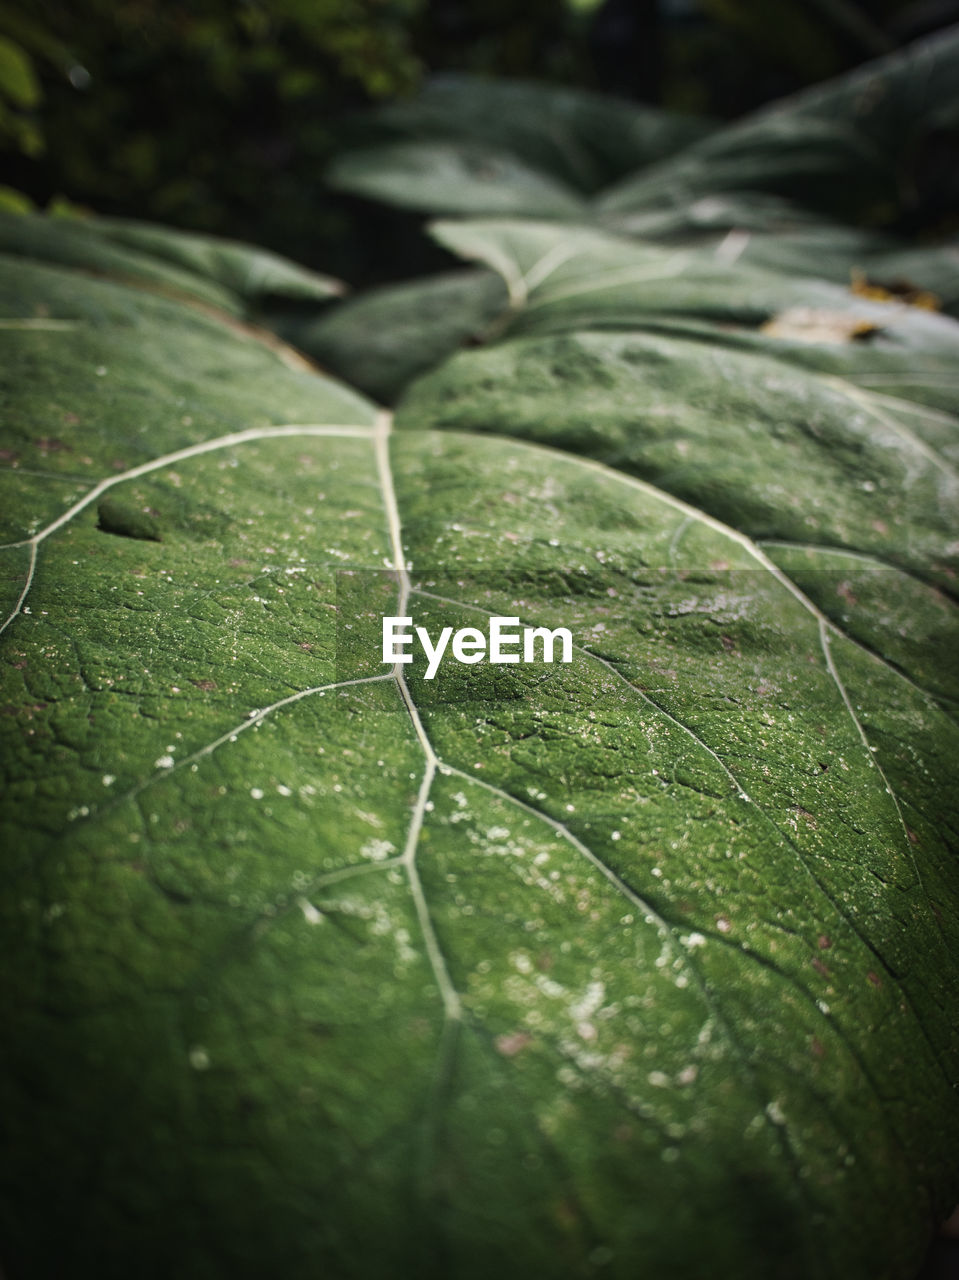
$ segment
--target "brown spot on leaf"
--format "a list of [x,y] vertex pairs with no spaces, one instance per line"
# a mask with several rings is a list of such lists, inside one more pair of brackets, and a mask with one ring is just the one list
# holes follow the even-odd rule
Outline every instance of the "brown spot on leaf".
[[828,978],[830,975],[828,968],[822,961],[815,957],[811,962],[814,969],[823,976]]
[[832,945],[832,941],[828,935],[823,934],[818,937],[818,945],[821,950],[829,949]]
[[811,307],[795,307],[787,309],[761,326],[760,331],[767,336],[788,341],[834,345],[869,339],[881,331],[879,326],[851,313]]
[[882,985],[882,981],[878,975],[873,971],[869,971],[867,974],[867,979],[873,987],[880,988]]
[[197,688],[205,692],[211,692],[216,690],[217,686],[215,681],[208,679],[201,680],[192,680],[191,683]]
[[872,301],[887,302],[897,302],[928,311],[940,311],[942,306],[942,299],[931,290],[923,289],[903,278],[882,282],[870,280],[864,272],[853,268],[851,272],[850,291],[854,294]]

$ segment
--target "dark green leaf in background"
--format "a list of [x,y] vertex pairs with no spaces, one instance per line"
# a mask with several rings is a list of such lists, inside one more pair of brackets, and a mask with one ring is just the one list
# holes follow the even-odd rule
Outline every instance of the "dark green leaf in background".
[[290,317],[278,325],[280,332],[332,373],[384,403],[391,403],[413,378],[437,364],[464,344],[481,339],[487,328],[498,320],[508,301],[502,278],[490,271],[458,271],[370,291],[316,318]]
[[533,216],[577,216],[574,206],[555,200],[546,209],[538,189],[548,176],[593,196],[594,217],[633,220],[639,233],[650,232],[657,214],[685,218],[695,202],[739,195],[750,199],[773,196],[794,200],[824,215],[881,225],[924,217],[941,218],[954,205],[956,193],[949,156],[955,159],[959,109],[955,87],[959,73],[959,33],[953,28],[716,130],[700,122],[610,101],[602,106],[584,95],[519,83],[489,84],[452,76],[431,87],[413,104],[381,109],[371,122],[390,125],[407,139],[388,148],[346,153],[331,171],[336,185],[389,202],[440,213],[468,211],[461,191],[464,177],[479,164],[477,147],[484,147],[488,182],[474,193],[473,215],[511,210]]
[[842,77],[775,104],[699,142],[660,166],[605,192],[600,204],[609,211],[683,205],[700,194],[732,190],[761,190],[796,196],[822,211],[868,214],[877,222],[892,220],[899,209],[914,206],[922,180],[949,181],[949,174],[921,172],[928,140],[943,132],[955,136],[959,115],[955,85],[959,47],[959,31],[953,28]]
[[216,306],[233,314],[243,315],[265,299],[324,301],[343,291],[340,283],[296,265],[267,251],[214,237],[183,233],[148,224],[96,218],[28,218],[0,213],[5,251],[151,286],[160,291],[184,295]]
[[712,127],[709,122],[580,90],[516,80],[495,80],[449,73],[430,80],[416,98],[378,108],[367,115],[367,128],[410,142],[465,141],[511,155],[587,196],[645,165],[667,157],[709,133]]
[[333,186],[404,207],[453,213],[520,214],[533,217],[575,218],[583,212],[583,202],[567,184],[522,162],[511,154],[473,144],[437,142],[401,142],[345,155],[332,166],[327,176]]

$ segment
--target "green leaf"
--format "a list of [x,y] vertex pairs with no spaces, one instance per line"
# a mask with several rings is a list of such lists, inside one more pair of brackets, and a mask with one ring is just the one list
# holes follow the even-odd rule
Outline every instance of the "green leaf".
[[89,223],[90,228],[111,242],[187,270],[193,274],[222,284],[248,302],[259,302],[271,298],[301,301],[323,301],[344,291],[341,282],[308,270],[272,252],[223,238],[172,230],[165,227],[119,219],[96,219]]
[[871,250],[894,242],[876,233],[824,221],[822,217],[797,203],[763,191],[724,192],[707,192],[686,204],[669,208],[655,208],[623,213],[604,213],[598,221],[601,228],[617,234],[626,234],[643,239],[696,243],[708,237],[732,231],[774,236],[829,233]]
[[6,213],[25,214],[33,211],[33,202],[25,193],[5,185],[0,185],[0,211]]
[[42,96],[38,79],[31,59],[25,50],[5,36],[0,36],[0,95],[19,108],[29,109],[38,106]]
[[[626,327],[649,315],[712,319],[758,327],[787,306],[834,307],[850,304],[846,294],[828,283],[807,279],[782,279],[778,274],[731,265],[709,251],[642,244],[585,227],[561,226],[529,219],[476,219],[435,223],[431,230],[438,243],[463,257],[496,269],[506,282],[514,315],[512,331],[575,327],[584,317],[588,323]],[[869,304],[863,301],[861,314],[866,319]]]
[[413,388],[404,399],[399,422],[519,436],[591,456],[644,477],[756,539],[807,542],[859,551],[949,585],[959,567],[954,527],[959,495],[959,419],[865,391],[845,381],[786,366],[771,357],[650,334],[597,331],[516,340],[482,350],[462,353]]
[[521,214],[534,217],[574,218],[583,211],[583,203],[571,187],[521,161],[508,152],[472,143],[432,141],[424,142],[401,142],[344,154],[335,161],[325,176],[332,187],[404,207],[433,212],[456,213]]
[[752,233],[735,227],[724,237],[701,246],[713,252],[718,259],[730,265],[740,264],[782,274],[823,279],[845,286],[849,285],[856,272],[872,274],[874,263],[888,245],[881,238],[867,232],[834,224],[819,224],[805,227]]
[[506,293],[501,279],[491,272],[460,271],[396,285],[383,286],[348,301],[318,318],[287,326],[283,333],[299,348],[319,362],[321,366],[384,403],[390,403],[413,378],[437,364],[467,342],[477,339],[506,306]]
[[649,330],[687,336],[721,346],[761,351],[800,366],[842,375],[857,385],[951,411],[959,410],[956,362],[959,357],[959,329],[950,318],[899,303],[876,303],[826,281],[782,275],[722,258],[703,250],[642,245],[583,227],[563,227],[526,220],[478,220],[435,223],[432,233],[445,248],[497,271],[506,283],[511,305],[500,326],[500,334],[538,336],[589,329]]
[[604,192],[598,205],[607,212],[680,207],[704,195],[724,191],[765,191],[796,198],[815,208],[887,221],[915,204],[925,156],[925,142],[937,132],[955,130],[959,122],[954,85],[959,71],[959,28],[951,28],[853,72],[768,106]]
[[753,266],[786,274],[821,278],[847,285],[859,279],[865,291],[874,289],[881,300],[901,300],[959,317],[959,249],[954,242],[907,249],[874,234],[832,224],[812,224],[807,226],[760,230],[757,234],[735,226],[724,238],[698,242],[726,263]]
[[507,152],[535,169],[548,174],[583,193],[591,193],[653,161],[664,158],[711,132],[710,122],[577,89],[510,79],[487,80],[458,73],[435,77],[414,100],[391,104],[367,115],[366,120],[391,135],[418,141],[447,139],[456,142],[468,142]]
[[[740,529],[644,480],[558,448],[566,410],[544,387],[541,411],[558,429],[541,443],[429,428],[433,409],[404,407],[402,429],[348,388],[295,368],[243,327],[129,283],[16,255],[0,259],[4,413],[2,928],[0,1013],[8,1046],[0,1087],[0,1226],[11,1277],[290,1277],[622,1277],[908,1280],[957,1191],[957,919],[954,667],[921,658],[927,641],[954,655],[955,604],[931,585],[948,506],[922,451],[893,425],[853,431],[841,390],[770,359],[737,356],[761,397],[807,396],[809,428],[850,453],[845,478],[802,442],[798,411],[785,422],[783,480],[819,465],[821,484],[781,495],[786,518],[826,516],[837,493],[861,523],[855,443],[885,474],[903,524],[893,584],[914,583],[895,648],[885,651],[884,590],[861,587],[862,560],[838,566],[850,589],[818,606],[800,584],[830,581],[815,547],[762,548]],[[430,682],[421,660],[394,670],[379,663],[379,617],[408,609],[428,629],[484,625],[491,612],[573,632],[570,664],[447,666]],[[622,375],[618,392],[672,404],[659,366],[673,363],[692,400],[712,385],[681,339],[638,338],[655,392]],[[607,344],[628,338],[604,331],[591,377],[602,435]],[[766,448],[760,429],[749,437],[758,475]],[[729,379],[730,419],[747,394]],[[758,500],[743,477],[744,510]]]
[[0,243],[5,251],[43,262],[54,262],[118,279],[136,281],[169,293],[184,295],[237,314],[245,314],[255,304],[272,297],[299,300],[324,301],[343,291],[340,283],[289,262],[268,251],[219,238],[120,220],[94,218],[22,218],[0,213]]

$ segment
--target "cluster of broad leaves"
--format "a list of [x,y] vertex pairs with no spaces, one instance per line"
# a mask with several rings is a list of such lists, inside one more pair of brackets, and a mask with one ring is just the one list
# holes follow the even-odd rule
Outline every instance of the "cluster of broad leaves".
[[[948,315],[848,289],[849,265],[883,282],[887,252],[911,284],[947,296],[955,259],[821,221],[843,201],[880,194],[924,136],[953,122],[954,38],[724,131],[578,95],[454,81],[389,114],[384,126],[410,136],[341,166],[339,181],[423,194],[467,218],[436,223],[432,234],[474,268],[336,303],[333,283],[256,250],[134,224],[10,217],[0,222],[2,761],[2,1015],[6,1042],[0,1101],[3,1264],[12,1280],[76,1277],[450,1277],[911,1280],[957,1186],[959,1043],[959,729],[959,323]],[[429,629],[483,627],[492,613],[573,632],[570,664],[446,666],[429,682],[419,657],[398,674],[380,661],[379,617],[399,611]],[[267,317],[341,374],[336,382],[252,322]]]
[[[434,215],[517,217],[592,228],[663,248],[697,250],[688,267],[728,264],[849,285],[851,271],[894,291],[901,283],[935,294],[946,313],[959,314],[959,255],[953,214],[959,195],[955,158],[959,150],[959,27],[725,127],[579,91],[451,76],[439,78],[414,102],[380,108],[366,123],[365,144],[344,152],[328,174],[333,185],[365,197]],[[295,332],[298,342],[376,396],[395,396],[403,382],[477,332],[501,308],[491,276],[452,274],[380,291]],[[941,224],[948,228],[918,253],[902,233]],[[415,314],[418,333],[400,352],[397,327]],[[376,331],[365,344],[355,337],[367,325]]]

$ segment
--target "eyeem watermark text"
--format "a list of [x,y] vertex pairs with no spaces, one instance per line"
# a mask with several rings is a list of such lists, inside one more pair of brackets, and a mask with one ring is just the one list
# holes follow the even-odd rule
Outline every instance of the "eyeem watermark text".
[[434,643],[426,628],[413,625],[412,617],[392,616],[384,617],[382,623],[382,662],[389,665],[412,663],[414,654],[408,651],[417,640],[427,659],[426,681],[434,678],[448,650],[454,660],[462,664],[475,664],[486,658],[493,664],[533,663],[540,659],[549,665],[558,660],[564,663],[572,663],[573,642],[571,633],[567,628],[521,627],[519,617],[494,615],[488,619],[488,633],[476,627],[465,627],[455,631],[451,626],[443,627]]

